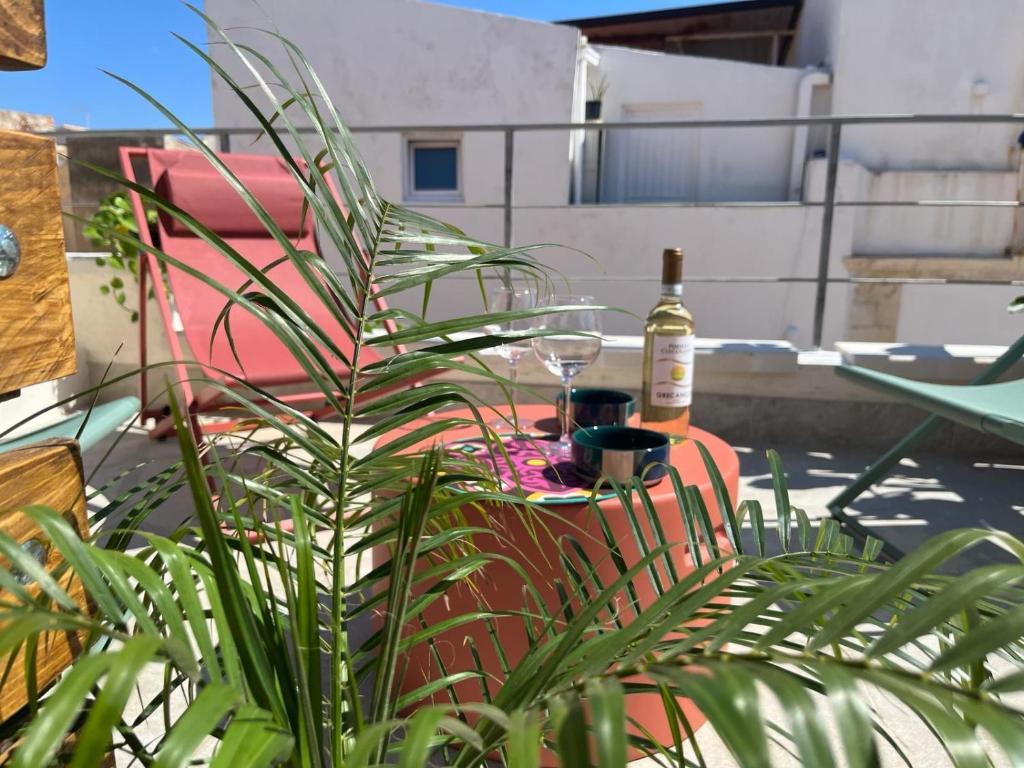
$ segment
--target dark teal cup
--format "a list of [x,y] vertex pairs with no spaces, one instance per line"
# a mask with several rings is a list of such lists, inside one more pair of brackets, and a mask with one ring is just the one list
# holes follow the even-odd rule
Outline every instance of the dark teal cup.
[[[571,395],[571,418],[574,425],[580,428],[609,425],[625,426],[635,411],[635,398],[627,392],[610,389],[596,388],[573,388]],[[559,393],[556,403],[556,415],[560,418],[564,404],[564,393]]]
[[622,426],[596,426],[576,430],[572,436],[573,459],[576,471],[581,476],[592,481],[604,476],[621,483],[629,482],[632,477],[640,477],[646,485],[654,485],[666,475],[669,460],[670,444],[668,436],[654,431]]

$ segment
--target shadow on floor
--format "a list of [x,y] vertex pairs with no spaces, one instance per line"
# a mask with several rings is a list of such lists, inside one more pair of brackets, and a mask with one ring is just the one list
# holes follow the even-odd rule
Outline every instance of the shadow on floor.
[[[994,528],[1024,539],[1024,465],[980,457],[973,459],[923,454],[903,461],[884,482],[868,490],[847,510],[866,526],[905,551],[912,550],[927,538],[944,531],[968,527]],[[786,471],[792,504],[802,508],[813,518],[825,515],[827,504],[878,456],[877,452],[846,449],[837,454],[809,451],[805,447],[776,446]],[[775,509],[771,479],[763,447],[740,449],[742,486],[741,497],[758,499],[765,506]],[[957,559],[953,571],[1010,558],[995,546],[985,544],[964,553]]]
[[[925,454],[906,460],[881,484],[863,495],[850,509],[868,527],[907,552],[938,532],[967,527],[985,527],[1007,531],[1024,540],[1024,465],[980,456],[973,459]],[[786,471],[792,504],[805,510],[812,519],[824,515],[828,502],[879,455],[874,451],[847,449],[834,453],[811,450],[808,446],[776,445]],[[125,435],[115,446],[111,437],[87,452],[84,458],[87,477],[96,470],[90,485],[111,500],[135,490],[136,498],[141,484],[178,460],[179,454],[176,440],[152,441],[142,431]],[[763,505],[769,525],[774,525],[774,498],[764,445],[738,447],[741,469],[741,499],[758,499]],[[166,535],[192,518],[191,496],[184,488],[154,508],[143,525],[144,530]],[[988,544],[964,553],[956,566],[957,570],[1008,558],[1003,552]],[[100,524],[100,530],[110,530],[122,520],[115,514]],[[780,549],[776,534],[768,537],[773,552]],[[109,448],[110,454],[97,469]]]
[[[89,502],[89,515],[94,515],[109,503],[124,500],[105,518],[93,524],[93,533],[101,535],[112,531],[124,522],[127,511],[143,499],[156,476],[174,465],[181,457],[176,439],[150,440],[142,430],[133,430],[122,436],[115,434],[103,440],[83,455],[83,460],[87,484],[94,493]],[[182,488],[154,504],[140,527],[147,532],[166,535],[188,522],[192,514],[193,505],[187,488]],[[145,542],[137,536],[131,544],[141,546]]]

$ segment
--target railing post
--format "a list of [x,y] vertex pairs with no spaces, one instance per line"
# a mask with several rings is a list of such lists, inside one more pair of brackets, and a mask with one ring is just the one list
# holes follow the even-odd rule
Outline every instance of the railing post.
[[511,247],[512,239],[512,215],[514,136],[514,130],[507,127],[504,131],[504,202],[503,206],[504,220],[504,244],[506,248]]
[[219,135],[219,151],[222,153],[230,153],[231,149],[231,138],[229,133],[223,133]]
[[814,348],[820,349],[822,344],[830,261],[831,242],[841,133],[841,122],[832,122],[829,129],[828,160],[824,204],[823,209],[813,324],[812,343]]

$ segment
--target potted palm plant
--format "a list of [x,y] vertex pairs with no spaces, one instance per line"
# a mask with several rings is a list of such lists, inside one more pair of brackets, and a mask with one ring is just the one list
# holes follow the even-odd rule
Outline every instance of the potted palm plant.
[[587,88],[589,97],[585,103],[585,119],[588,121],[596,121],[601,119],[603,99],[609,88],[609,84],[606,76],[600,75],[596,80],[588,81]]
[[[87,711],[73,757],[76,765],[96,765],[109,746],[142,765],[313,766],[425,765],[431,759],[472,767],[494,758],[513,766],[538,766],[542,754],[565,765],[620,766],[637,750],[669,765],[708,764],[681,700],[692,700],[735,761],[746,766],[772,765],[782,747],[804,765],[874,766],[900,742],[863,693],[875,689],[898,699],[958,764],[977,765],[998,750],[1024,764],[1023,716],[1002,697],[1021,688],[1020,612],[1024,543],[996,531],[966,530],[939,536],[894,567],[875,562],[876,545],[859,552],[830,519],[816,525],[790,505],[778,456],[769,455],[776,497],[776,554],[769,551],[765,510],[754,500],[733,506],[710,457],[706,464],[726,524],[721,542],[698,495],[673,474],[689,541],[672,542],[643,522],[651,512],[639,487],[617,487],[647,554],[631,563],[610,540],[619,578],[607,583],[571,553],[564,558],[561,605],[534,604],[500,620],[520,623],[534,641],[493,698],[463,702],[456,690],[485,671],[440,675],[415,695],[399,695],[395,677],[413,642],[429,644],[442,627],[423,625],[426,608],[500,558],[476,546],[488,530],[467,524],[456,511],[469,503],[504,504],[517,515],[545,515],[515,493],[500,490],[485,466],[438,449],[407,455],[394,443],[357,455],[355,448],[404,425],[411,445],[435,427],[413,425],[419,416],[451,405],[481,407],[472,390],[441,378],[367,402],[356,394],[428,368],[471,370],[506,387],[511,384],[476,358],[476,352],[509,340],[483,335],[455,341],[452,334],[493,323],[488,314],[442,321],[394,310],[402,341],[421,343],[415,351],[386,356],[389,339],[364,333],[377,318],[365,300],[375,292],[422,291],[444,276],[500,269],[541,281],[547,274],[534,246],[497,248],[379,196],[340,118],[301,50],[277,34],[267,33],[295,67],[284,71],[258,48],[237,42],[206,19],[253,81],[241,82],[196,46],[186,43],[246,106],[294,172],[320,229],[341,252],[340,271],[281,245],[284,258],[300,259],[339,321],[353,331],[352,375],[340,379],[314,354],[319,331],[308,318],[280,311],[273,281],[222,240],[149,190],[137,188],[157,208],[176,218],[252,275],[246,291],[209,281],[242,311],[252,312],[317,367],[337,431],[262,392],[276,408],[254,407],[254,392],[241,385],[230,392],[262,429],[197,448],[174,401],[182,460],[113,500],[96,518],[123,514],[116,527],[82,542],[55,511],[26,509],[83,582],[97,609],[89,616],[70,607],[60,587],[24,565],[13,541],[0,534],[0,655],[54,629],[88,630],[91,645],[18,733],[14,767],[48,765],[80,710]],[[659,695],[674,737],[659,744],[624,716],[628,696]],[[939,573],[954,554],[986,541],[1001,545],[1013,559],[954,579]],[[192,516],[168,536],[146,532],[147,517],[181,488],[188,492]],[[131,83],[229,179],[232,172],[171,111]],[[668,549],[686,545],[693,568],[669,581],[657,575]],[[446,628],[496,621],[486,604],[447,619]],[[658,599],[641,608],[632,596],[644,584]],[[18,584],[38,580],[42,596],[31,600]],[[360,349],[380,348],[381,360],[360,363]],[[346,210],[332,203],[326,176],[331,175]],[[785,713],[769,721],[765,706],[773,698]],[[483,413],[466,424],[488,436]],[[526,575],[508,589],[536,592]],[[260,202],[242,187],[239,192],[258,213]],[[367,569],[356,567],[371,551],[380,554]]]

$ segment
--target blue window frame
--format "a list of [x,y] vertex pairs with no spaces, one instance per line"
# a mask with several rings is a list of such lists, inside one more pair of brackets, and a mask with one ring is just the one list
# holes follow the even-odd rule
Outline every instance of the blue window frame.
[[442,200],[458,200],[461,194],[460,175],[460,146],[458,141],[442,141],[434,140],[426,141],[410,140],[408,144],[407,175],[407,195],[411,198]]
[[458,189],[457,178],[457,149],[453,146],[414,146],[413,150],[414,164],[414,189],[418,191],[454,191]]

